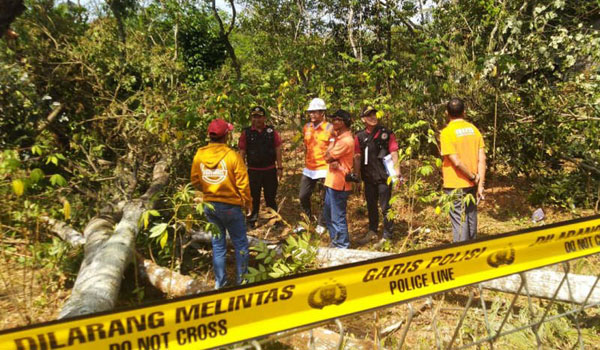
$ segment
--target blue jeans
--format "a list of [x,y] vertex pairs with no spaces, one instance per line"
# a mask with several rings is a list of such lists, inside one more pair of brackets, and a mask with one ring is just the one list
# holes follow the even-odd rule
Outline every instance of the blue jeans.
[[209,222],[213,223],[219,229],[220,233],[219,237],[213,236],[212,240],[213,258],[213,268],[216,280],[216,290],[227,285],[226,271],[225,267],[226,261],[227,244],[226,239],[226,231],[229,232],[230,237],[234,247],[236,264],[236,284],[241,284],[243,279],[243,275],[247,273],[249,247],[248,244],[245,219],[240,206],[221,202],[209,202],[215,209],[205,208],[204,212]]
[[446,194],[451,194],[454,190],[456,198],[453,202],[453,208],[449,211],[453,232],[453,242],[458,242],[476,239],[477,227],[477,205],[475,202],[471,202],[467,205],[464,201],[465,196],[470,193],[473,197],[473,199],[477,199],[477,188],[474,186],[469,188],[449,189],[450,188],[444,189]]
[[330,235],[331,241],[331,246],[339,248],[349,248],[350,244],[348,230],[346,215],[347,202],[350,192],[348,191],[338,191],[328,187],[325,187],[325,198],[322,216]]

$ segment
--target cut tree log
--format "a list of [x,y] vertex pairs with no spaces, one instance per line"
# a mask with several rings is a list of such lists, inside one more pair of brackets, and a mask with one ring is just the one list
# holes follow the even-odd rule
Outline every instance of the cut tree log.
[[[322,327],[318,327],[304,332],[299,333],[293,336],[294,341],[295,339],[307,344],[310,342],[312,336],[312,344],[311,349],[319,350],[340,349],[340,348],[347,349],[354,349],[361,350],[376,349],[377,347],[373,341],[357,339],[347,336],[342,339],[340,334],[338,333]],[[290,346],[297,346],[297,342],[290,342]],[[343,347],[340,347],[340,342],[342,343]],[[287,343],[286,341],[282,341],[283,343]]]
[[[531,296],[547,299],[553,299],[564,302],[574,302],[582,305],[585,301],[587,305],[596,303],[600,303],[600,283],[597,282],[598,277],[594,276],[582,275],[570,273],[562,284],[565,273],[552,271],[545,269],[529,271],[524,273],[527,287]],[[516,294],[518,292],[522,279],[520,274],[515,274],[506,277],[492,280],[480,283],[482,287],[488,289]],[[527,294],[526,290],[524,286],[519,294]],[[586,299],[593,287],[593,291],[588,300]],[[560,284],[561,286],[557,293],[555,292]]]
[[391,254],[382,252],[368,251],[349,249],[327,248],[322,247],[318,248],[316,257],[319,267],[328,267],[340,265],[382,257],[390,256]]
[[156,288],[165,294],[170,297],[177,297],[197,294],[212,289],[212,288],[206,284],[189,276],[183,275],[172,270],[158,265],[152,261],[143,257],[139,254],[137,254],[137,258],[138,268],[142,276],[148,279],[149,282]]
[[[253,236],[247,235],[249,246],[257,246],[262,243],[266,244],[269,249],[275,249],[279,255],[281,252],[281,245],[279,242],[260,239]],[[212,240],[212,234],[204,231],[195,230],[191,230],[191,237],[190,235],[191,242],[198,242],[207,244],[211,244]],[[233,247],[229,236],[226,237],[227,244],[229,247]]]
[[97,312],[109,310],[113,308],[117,299],[123,274],[127,266],[131,262],[134,252],[135,237],[139,230],[138,223],[143,212],[152,207],[151,198],[160,192],[168,181],[167,160],[163,158],[154,165],[152,182],[145,194],[138,199],[127,202],[123,208],[121,220],[112,231],[112,221],[102,218],[94,218],[83,233],[86,240],[85,246],[84,261],[81,266],[71,295],[63,307],[59,315],[59,319],[72,317]]

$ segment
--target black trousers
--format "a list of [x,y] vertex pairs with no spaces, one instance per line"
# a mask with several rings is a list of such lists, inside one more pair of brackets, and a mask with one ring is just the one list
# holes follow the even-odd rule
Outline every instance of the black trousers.
[[[324,179],[311,179],[310,177],[303,175],[300,182],[299,198],[300,200],[302,209],[307,216],[312,220],[311,215],[311,196],[314,190],[316,185],[318,184],[318,192],[320,192],[320,198],[321,208],[324,201],[325,194],[323,185]],[[319,214],[317,222],[318,225],[324,226],[321,209],[319,210]]]
[[260,205],[261,192],[264,190],[264,196],[266,205],[274,210],[277,210],[276,197],[278,185],[277,172],[275,168],[271,169],[265,170],[256,170],[248,169],[250,189],[253,202],[253,209],[249,219],[250,222],[257,222]]
[[393,226],[393,222],[386,217],[390,209],[390,205],[389,203],[391,196],[392,186],[384,183],[376,184],[364,182],[365,198],[366,198],[369,221],[369,231],[378,232],[379,216],[378,203],[383,214],[383,238],[391,239]]

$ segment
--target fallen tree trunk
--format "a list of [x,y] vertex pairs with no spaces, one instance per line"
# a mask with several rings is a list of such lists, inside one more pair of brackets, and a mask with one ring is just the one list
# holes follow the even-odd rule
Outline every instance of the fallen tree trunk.
[[[95,305],[97,300],[101,305],[105,304],[104,299],[101,295],[89,295],[93,290],[87,292],[82,286],[88,285],[88,280],[92,277],[94,273],[93,269],[95,257],[105,241],[109,239],[113,232],[114,223],[110,217],[96,217],[90,220],[83,233],[85,242],[84,249],[84,258],[81,264],[77,279],[73,288],[71,295],[63,307],[59,315],[59,319],[65,317],[74,316],[77,314],[87,314],[98,310],[99,306]],[[90,300],[84,300],[88,296]]]
[[[127,265],[131,262],[134,251],[135,237],[139,230],[138,223],[144,210],[151,208],[150,199],[161,190],[168,182],[167,161],[163,158],[154,167],[152,184],[144,195],[138,199],[127,202],[123,208],[121,219],[112,233],[107,235],[107,226],[113,224],[108,220],[99,218],[92,220],[86,229],[85,257],[78,274],[71,296],[65,304],[59,315],[59,319],[112,309],[117,299],[123,274]],[[94,221],[102,228],[101,232],[95,232],[94,225],[90,226]]]

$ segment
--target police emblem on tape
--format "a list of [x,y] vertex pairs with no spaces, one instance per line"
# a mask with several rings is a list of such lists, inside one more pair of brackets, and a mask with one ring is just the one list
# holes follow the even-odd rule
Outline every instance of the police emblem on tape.
[[512,244],[509,244],[508,248],[503,249],[492,253],[487,257],[487,263],[492,267],[497,268],[502,265],[509,265],[513,263],[515,259],[515,250]]
[[345,301],[347,296],[347,292],[346,287],[339,283],[335,283],[335,281],[331,281],[334,283],[317,288],[310,293],[308,299],[308,303],[310,307],[317,309],[322,309],[329,305],[340,305]]

